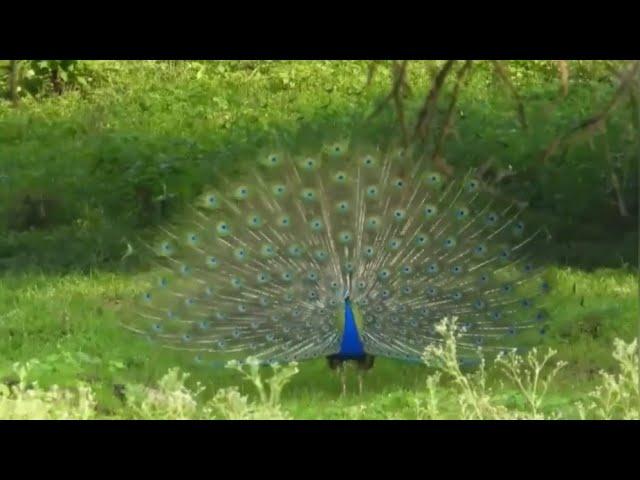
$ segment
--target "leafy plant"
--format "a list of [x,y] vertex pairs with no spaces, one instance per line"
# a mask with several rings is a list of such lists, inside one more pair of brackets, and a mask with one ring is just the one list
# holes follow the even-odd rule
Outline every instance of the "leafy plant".
[[128,409],[135,418],[150,419],[160,419],[164,418],[179,419],[201,418],[214,419],[285,419],[290,417],[281,407],[281,390],[298,371],[296,364],[282,365],[271,365],[272,373],[270,377],[263,379],[259,364],[251,359],[244,364],[232,362],[227,366],[239,372],[256,387],[260,399],[256,402],[251,401],[248,396],[242,395],[236,386],[219,389],[209,401],[197,401],[206,388],[198,381],[193,388],[186,387],[186,383],[190,375],[172,367],[158,382],[157,387],[152,388],[141,385],[126,385],[125,394]]
[[540,409],[550,384],[560,370],[566,366],[568,362],[558,361],[543,377],[542,373],[550,359],[556,355],[557,351],[551,349],[540,359],[536,347],[528,352],[526,356],[518,355],[512,350],[505,356],[501,351],[495,361],[497,365],[502,371],[518,388],[525,399],[529,409],[528,414],[531,419],[541,418]]
[[[444,318],[436,327],[436,331],[442,338],[442,342],[430,345],[426,348],[422,358],[427,365],[432,365],[452,381],[457,388],[458,392],[457,398],[463,419],[498,419],[511,417],[510,412],[503,406],[497,404],[493,401],[491,389],[487,387],[487,379],[484,359],[481,355],[478,368],[474,373],[464,374],[461,369],[460,360],[457,351],[456,335],[458,331],[457,318]],[[439,375],[426,384],[433,394],[435,386],[440,379]],[[431,415],[435,414],[433,401],[431,403]]]
[[244,378],[253,384],[258,392],[260,401],[256,403],[250,403],[247,397],[241,395],[236,387],[220,390],[206,407],[206,411],[227,419],[284,419],[289,418],[288,414],[281,409],[281,394],[284,387],[298,371],[296,362],[283,365],[271,364],[272,375],[266,379],[262,378],[259,362],[255,359],[251,358],[242,364],[235,361],[229,362],[228,367],[241,373]]
[[51,93],[59,95],[69,88],[88,88],[95,77],[95,73],[86,64],[76,60],[13,60],[3,62],[7,85],[7,97],[15,103],[20,96],[29,95],[33,96]]
[[441,414],[438,409],[437,387],[443,374],[451,380],[458,389],[457,399],[463,418],[470,419],[510,419],[523,418],[534,419],[557,418],[561,415],[557,411],[550,417],[545,417],[541,410],[548,388],[560,370],[566,366],[566,362],[562,361],[556,363],[550,368],[545,368],[550,360],[557,352],[550,349],[541,359],[535,347],[524,357],[511,350],[507,355],[499,354],[494,361],[494,366],[516,385],[520,393],[524,396],[526,409],[508,408],[500,401],[496,392],[487,386],[487,375],[484,357],[481,350],[478,351],[479,361],[478,367],[473,373],[464,373],[461,369],[457,349],[456,337],[458,330],[456,317],[450,319],[445,318],[437,325],[436,330],[442,337],[442,342],[427,347],[422,358],[428,365],[432,365],[439,370],[427,378],[427,401],[417,401],[417,411],[419,418],[438,418]]
[[603,419],[640,419],[640,380],[639,376],[640,368],[638,345],[637,338],[628,344],[620,339],[615,339],[613,356],[617,362],[619,371],[616,375],[602,370],[600,374],[602,383],[589,394],[590,400],[586,408],[583,403],[578,403],[579,414],[582,419],[590,418]]
[[79,381],[75,389],[63,389],[55,385],[48,389],[40,389],[37,382],[28,382],[28,378],[31,373],[32,368],[38,364],[37,359],[23,364],[18,363],[14,364],[13,369],[18,378],[16,382],[9,385],[0,384],[0,419],[91,419],[97,414],[95,410],[96,404],[95,397],[91,388]]
[[185,384],[190,375],[181,371],[177,368],[173,368],[160,379],[156,388],[152,388],[139,385],[128,385],[125,393],[127,404],[135,418],[148,419],[160,419],[164,418],[177,419],[186,419],[195,418],[198,407],[197,397],[205,390],[199,382],[194,390],[189,389]]

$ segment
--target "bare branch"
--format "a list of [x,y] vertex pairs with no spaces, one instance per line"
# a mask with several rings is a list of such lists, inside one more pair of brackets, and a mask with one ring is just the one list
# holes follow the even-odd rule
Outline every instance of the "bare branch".
[[401,96],[401,90],[405,82],[405,78],[407,61],[405,59],[399,67],[395,61],[394,63],[394,68],[396,71],[396,85],[393,90],[393,97],[397,115],[401,130],[403,148],[407,148],[408,144],[408,137],[404,114],[403,103]]
[[623,97],[623,95],[626,91],[630,91],[633,84],[633,80],[640,68],[640,61],[634,61],[632,66],[626,74],[622,76],[620,85],[609,102],[601,112],[584,120],[578,125],[565,134],[553,140],[542,155],[541,161],[544,165],[548,160],[557,150],[560,145],[564,145],[572,143],[582,136],[586,135],[591,138],[596,132],[601,131],[604,126],[606,118],[617,105]]
[[365,88],[370,86],[374,76],[381,61],[377,60],[373,61],[371,61],[368,67],[367,79],[366,83]]
[[526,119],[524,105],[517,90],[511,81],[509,77],[507,72],[503,66],[500,61],[492,61],[495,70],[499,77],[505,84],[511,93],[517,105],[517,110],[520,123],[523,129],[526,130],[527,128],[527,121]]
[[426,139],[429,132],[429,128],[434,108],[441,90],[443,84],[452,67],[456,60],[448,60],[440,70],[436,76],[434,83],[419,113],[417,121],[414,130],[413,138],[420,136],[424,139]]
[[557,63],[560,80],[561,84],[561,88],[562,96],[566,97],[568,93],[569,83],[569,71],[568,62],[565,60],[558,60]]
[[605,155],[609,168],[609,175],[611,180],[611,184],[616,195],[616,201],[620,215],[623,217],[628,217],[629,215],[623,195],[622,195],[620,183],[617,175],[615,169],[611,156],[610,146],[608,140],[605,135],[604,139]]
[[18,89],[19,77],[19,69],[20,65],[18,60],[10,60],[9,72],[8,83],[9,97],[14,107],[18,105],[19,101]]
[[391,101],[393,100],[396,113],[401,130],[403,146],[406,148],[408,144],[408,137],[404,113],[404,105],[401,97],[403,88],[409,88],[405,80],[407,61],[405,60],[400,64],[394,60],[392,65],[393,83],[391,91],[378,106],[368,118],[372,118],[381,112],[384,107]]
[[450,132],[453,122],[453,112],[458,99],[459,92],[467,73],[469,72],[472,65],[472,61],[468,59],[457,72],[456,81],[450,102],[447,109],[442,129],[432,156],[432,159],[438,169],[449,176],[453,174],[453,168],[447,164],[441,154],[446,138]]

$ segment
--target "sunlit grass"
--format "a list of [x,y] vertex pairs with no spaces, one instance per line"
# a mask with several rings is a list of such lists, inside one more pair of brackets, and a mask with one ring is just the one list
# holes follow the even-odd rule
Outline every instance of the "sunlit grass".
[[[540,362],[549,347],[557,352],[544,367],[550,369],[559,362],[566,362],[546,388],[546,393],[539,401],[517,382],[516,377],[526,381],[522,368],[536,364],[525,356],[520,364],[487,364],[484,381],[478,382],[478,371],[441,370],[379,358],[374,368],[366,374],[364,395],[358,395],[354,372],[349,377],[348,396],[340,398],[340,383],[323,358],[300,364],[296,375],[285,375],[287,386],[279,389],[277,400],[271,399],[267,386],[262,394],[255,388],[257,371],[243,374],[232,369],[217,369],[194,364],[190,358],[146,342],[119,327],[119,321],[132,297],[140,290],[141,277],[99,272],[90,276],[75,274],[60,277],[34,273],[0,278],[0,381],[6,387],[3,394],[6,416],[93,416],[109,418],[164,418],[221,417],[255,418],[261,415],[271,418],[389,418],[533,417],[616,417],[634,415],[629,389],[632,384],[629,352],[638,327],[637,277],[631,271],[603,270],[590,273],[569,269],[554,269],[555,287],[549,301],[551,317],[548,336],[538,348]],[[608,403],[600,404],[591,392],[597,388],[606,389]],[[467,378],[466,397],[461,395],[459,382]],[[14,364],[31,362],[28,372]],[[39,391],[34,398],[25,396],[27,391]],[[459,398],[467,398],[466,406],[459,404]],[[20,385],[21,391],[12,393],[10,389]],[[20,407],[14,402],[27,402]]]

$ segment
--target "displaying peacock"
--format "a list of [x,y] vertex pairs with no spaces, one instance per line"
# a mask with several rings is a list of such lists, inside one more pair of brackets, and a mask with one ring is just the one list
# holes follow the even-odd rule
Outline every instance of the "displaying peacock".
[[318,150],[264,150],[254,165],[251,174],[225,188],[205,192],[198,204],[171,227],[162,227],[162,236],[156,245],[146,245],[156,253],[163,269],[154,288],[143,295],[137,317],[126,326],[165,346],[192,351],[196,361],[254,358],[262,362],[284,362],[326,357],[331,368],[342,369],[346,361],[356,361],[362,372],[372,367],[376,355],[418,362],[426,346],[441,340],[434,327],[444,317],[458,317],[460,326],[458,350],[471,356],[480,345],[486,353],[526,345],[543,333],[546,316],[540,298],[550,289],[542,268],[532,256],[532,242],[540,237],[540,230],[529,231],[521,217],[522,208],[497,196],[473,171],[461,176],[447,176],[416,150],[350,145],[348,141],[329,144]]

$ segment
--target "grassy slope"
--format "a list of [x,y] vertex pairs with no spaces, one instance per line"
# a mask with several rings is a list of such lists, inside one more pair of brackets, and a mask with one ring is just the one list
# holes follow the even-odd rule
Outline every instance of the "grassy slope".
[[[201,69],[196,63],[178,69],[150,63],[106,63],[114,71],[87,99],[75,94],[38,102],[28,102],[20,112],[2,110],[0,169],[13,191],[50,187],[53,178],[57,188],[71,192],[63,203],[86,223],[84,229],[63,227],[46,234],[31,231],[17,236],[33,249],[53,252],[57,256],[83,260],[99,249],[95,243],[99,232],[108,232],[113,242],[98,247],[120,254],[123,248],[119,237],[130,234],[136,219],[125,225],[100,222],[108,215],[109,203],[99,205],[93,200],[115,185],[88,184],[96,157],[120,159],[130,146],[136,154],[122,163],[142,157],[152,162],[186,153],[190,158],[225,145],[242,145],[256,140],[246,133],[256,128],[267,131],[269,125],[291,126],[301,119],[335,119],[348,126],[351,113],[368,109],[386,86],[386,78],[378,77],[369,90],[363,90],[367,72],[365,63],[338,62],[293,64],[286,62],[263,64],[218,64]],[[113,391],[116,384],[131,383],[153,384],[175,363],[193,372],[192,381],[201,380],[206,386],[205,398],[221,387],[239,383],[233,372],[193,366],[188,360],[139,341],[117,328],[118,307],[140,287],[136,276],[110,273],[74,274],[64,276],[36,273],[13,273],[0,278],[0,379],[12,381],[11,362],[39,358],[41,363],[32,376],[42,385],[71,385],[79,378],[95,388],[101,415],[128,415]],[[613,337],[632,338],[636,333],[635,323],[638,317],[637,280],[628,270],[604,270],[588,273],[564,268],[556,271],[558,285],[551,300],[557,305],[547,341],[570,364],[560,375],[549,396],[549,408],[561,407],[572,416],[571,404],[592,388],[597,369],[614,367],[611,355]],[[340,418],[361,416],[378,418],[415,417],[412,392],[423,390],[429,369],[380,360],[367,379],[365,397],[352,396],[335,401],[340,385],[321,361],[306,363],[284,392],[283,405],[297,418]],[[216,164],[217,170],[200,172],[210,182],[218,176],[231,175],[238,166],[229,161]],[[512,109],[506,107],[493,121],[507,132],[516,123]],[[585,97],[579,94],[565,106],[579,116],[591,111]],[[189,175],[170,185],[188,196],[198,187]],[[472,94],[479,105],[488,102],[490,88],[478,85]],[[456,417],[451,386],[438,394],[450,405],[450,415]],[[516,391],[506,386],[500,389],[501,395],[517,403]],[[486,113],[480,112],[465,124],[471,129]],[[492,148],[489,142],[468,147],[472,151]],[[84,240],[60,248],[70,235]],[[243,384],[242,391],[251,392],[253,388]],[[194,142],[195,147],[185,147],[184,141]],[[87,262],[92,267],[99,263],[95,259]],[[595,92],[604,97],[606,88]],[[111,207],[117,211],[117,198]]]

